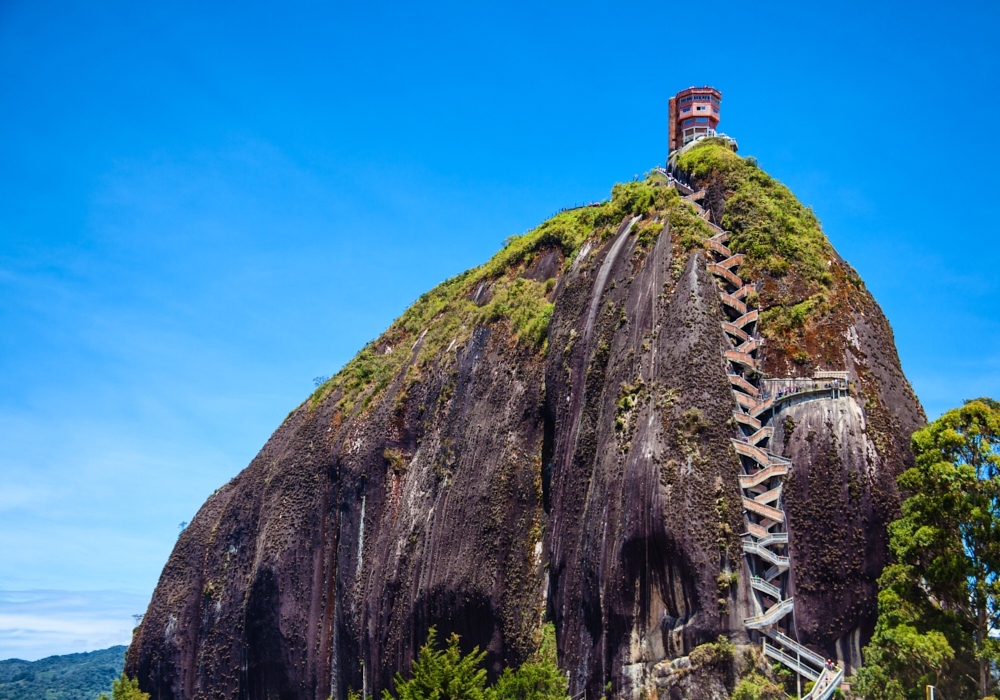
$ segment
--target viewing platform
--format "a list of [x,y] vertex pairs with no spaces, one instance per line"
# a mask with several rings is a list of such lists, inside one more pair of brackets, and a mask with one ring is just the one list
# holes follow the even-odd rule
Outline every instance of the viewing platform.
[[768,380],[761,380],[762,397],[772,401],[778,411],[777,406],[804,399],[815,398],[826,395],[836,399],[850,394],[849,386],[846,381],[837,379],[830,381],[815,379]]

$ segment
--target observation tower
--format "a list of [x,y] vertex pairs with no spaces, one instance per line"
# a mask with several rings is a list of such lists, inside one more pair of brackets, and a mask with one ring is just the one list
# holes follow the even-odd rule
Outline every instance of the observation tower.
[[700,138],[718,136],[717,129],[720,119],[720,107],[722,96],[721,91],[709,86],[702,87],[690,87],[679,92],[669,100],[669,151],[673,152]]

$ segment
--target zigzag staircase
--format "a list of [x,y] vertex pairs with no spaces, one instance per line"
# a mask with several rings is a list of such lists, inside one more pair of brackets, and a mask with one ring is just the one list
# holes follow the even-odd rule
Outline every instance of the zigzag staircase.
[[[742,466],[740,479],[746,531],[742,535],[743,552],[751,575],[749,588],[753,615],[743,620],[746,628],[761,633],[764,654],[815,684],[805,698],[809,700],[828,700],[843,679],[844,669],[827,661],[780,631],[781,624],[794,609],[794,600],[789,594],[788,575],[790,567],[787,532],[782,501],[782,482],[791,468],[791,461],[769,451],[775,413],[794,401],[831,396],[835,398],[847,393],[846,375],[828,371],[831,380],[763,380],[758,354],[764,342],[757,335],[758,310],[747,308],[745,299],[755,288],[735,273],[745,257],[728,249],[729,233],[709,222],[709,212],[698,204],[706,192],[698,191],[671,175],[671,183],[716,233],[705,243],[709,259],[708,270],[718,278],[725,289],[719,295],[726,319],[721,325],[731,345],[723,353],[736,406],[733,415],[739,434],[731,440]],[[774,391],[767,391],[761,386],[774,383]]]

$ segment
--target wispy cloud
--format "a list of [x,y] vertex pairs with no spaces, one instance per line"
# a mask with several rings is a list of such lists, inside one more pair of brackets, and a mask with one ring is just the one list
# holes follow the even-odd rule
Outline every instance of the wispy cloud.
[[148,597],[131,593],[116,591],[27,590],[23,591],[0,591],[0,659],[15,658],[34,660],[52,655],[89,651],[129,643],[134,622],[132,615],[144,612],[148,603]]

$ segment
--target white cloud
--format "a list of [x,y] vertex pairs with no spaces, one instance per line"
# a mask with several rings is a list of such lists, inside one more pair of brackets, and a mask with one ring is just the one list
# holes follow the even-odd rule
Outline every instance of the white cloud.
[[80,591],[30,590],[26,591],[0,591],[0,659],[15,658],[34,660],[52,655],[90,651],[129,643],[134,622],[132,615],[144,612],[149,602],[146,596],[120,591]]

